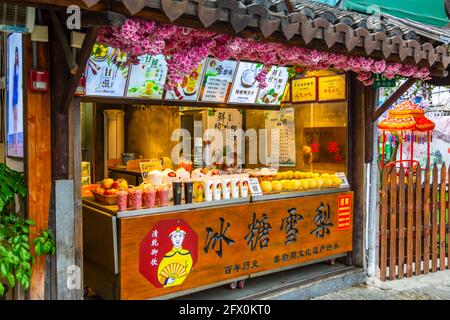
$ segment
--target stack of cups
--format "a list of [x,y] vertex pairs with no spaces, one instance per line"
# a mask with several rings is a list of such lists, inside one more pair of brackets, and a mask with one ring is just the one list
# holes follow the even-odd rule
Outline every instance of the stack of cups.
[[127,210],[127,207],[128,195],[127,191],[123,190],[121,190],[118,194],[118,212],[122,212]]

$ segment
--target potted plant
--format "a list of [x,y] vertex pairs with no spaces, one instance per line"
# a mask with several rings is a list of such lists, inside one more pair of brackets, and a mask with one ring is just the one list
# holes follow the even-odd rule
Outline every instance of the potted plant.
[[[16,210],[16,204],[22,204],[27,192],[25,185],[25,181],[24,174],[11,169],[4,164],[0,164],[0,297],[4,296],[8,288],[13,288],[18,282],[26,291],[29,287],[32,274],[31,266],[34,262],[34,257],[31,250],[30,242],[30,226],[36,225],[33,220],[27,219],[20,214],[20,210]],[[34,252],[39,256],[46,254],[55,254],[55,245],[54,236],[52,232],[48,230],[41,230],[36,236],[34,242]]]

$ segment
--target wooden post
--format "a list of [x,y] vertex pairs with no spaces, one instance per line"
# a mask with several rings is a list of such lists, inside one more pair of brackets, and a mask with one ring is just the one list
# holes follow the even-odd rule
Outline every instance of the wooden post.
[[[49,161],[51,157],[51,123],[50,92],[31,92],[28,87],[29,79],[29,72],[32,68],[32,43],[29,35],[24,35],[24,46],[26,54],[24,65],[24,114],[25,140],[26,144],[25,149],[25,164],[26,182],[28,191],[27,202],[27,216],[35,221],[36,225],[30,229],[30,244],[33,244],[35,235],[43,229],[48,229],[48,222],[50,205],[51,183],[51,162]],[[32,275],[29,294],[29,298],[33,300],[45,300],[46,258],[36,256],[36,260],[32,267]],[[36,65],[39,70],[49,70],[50,65],[48,59],[48,47],[46,43],[37,43],[37,58]]]
[[439,210],[439,215],[440,219],[439,224],[439,256],[440,264],[439,262],[440,271],[445,271],[446,235],[446,176],[447,178],[445,161],[441,168],[441,179],[439,187],[440,188],[439,203],[440,203]]
[[416,206],[415,235],[416,239],[415,244],[415,275],[420,275],[421,273],[422,249],[421,251],[422,243],[422,215],[423,209],[422,204],[423,206],[422,193],[422,171],[419,165],[417,169],[416,178]]
[[424,248],[423,271],[426,275],[429,271],[430,247],[430,189],[430,168],[428,165],[425,172],[424,195],[423,203],[424,207],[424,216],[423,220],[424,230],[424,242],[423,246]]
[[354,232],[353,237],[353,259],[354,265],[365,268],[366,264],[365,236],[366,218],[366,192],[367,188],[366,184],[365,155],[365,136],[366,132],[365,123],[366,108],[365,103],[365,96],[370,88],[366,88],[356,77],[353,73],[349,73],[349,79],[348,86],[352,91],[349,102],[349,172],[348,174],[351,187],[355,194],[353,228]]
[[[399,217],[398,222],[398,236],[399,240],[398,247],[398,267],[399,269],[398,274],[400,280],[404,277],[404,265],[405,243],[405,182],[405,171],[403,166],[401,163],[399,174],[399,200],[398,213]],[[409,269],[409,255],[407,255],[407,261],[408,263],[407,268],[407,272]],[[408,228],[409,226],[409,209],[410,209],[408,204]],[[409,192],[410,188],[409,183],[407,187],[408,191],[408,198],[410,194]],[[409,243],[409,237],[408,239],[408,245]],[[392,168],[395,170],[395,167]],[[409,197],[408,200],[409,203]]]
[[98,32],[98,26],[90,29],[84,41],[77,59],[79,70],[73,75],[71,74],[64,57],[61,53],[61,37],[51,25],[49,29],[50,54],[53,65],[51,76],[52,96],[51,102],[52,124],[52,160],[53,180],[52,199],[51,222],[56,234],[57,253],[52,262],[52,299],[83,299],[83,258],[81,202],[81,146],[80,99],[73,96],[79,78],[85,66]]

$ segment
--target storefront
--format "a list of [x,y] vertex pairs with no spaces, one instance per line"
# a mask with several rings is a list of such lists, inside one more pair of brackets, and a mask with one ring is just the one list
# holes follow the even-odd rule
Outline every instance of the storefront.
[[[83,202],[85,285],[104,298],[143,299],[158,297],[171,297],[307,264],[344,257],[344,262],[352,248],[352,229],[353,195],[346,177],[348,169],[348,87],[345,73],[333,71],[308,72],[289,80],[288,67],[273,66],[268,76],[269,85],[261,90],[253,77],[244,88],[245,74],[257,69],[257,63],[208,58],[198,66],[199,74],[194,82],[179,90],[184,94],[194,91],[190,98],[192,107],[165,106],[163,101],[148,101],[146,105],[137,106],[127,102],[126,95],[145,90],[145,84],[151,82],[153,88],[160,88],[165,81],[158,76],[167,74],[165,67],[151,56],[145,56],[128,71],[128,86],[117,89],[126,96],[117,99],[126,106],[116,109],[110,104],[97,107],[100,96],[83,96],[82,110],[93,107],[104,114],[106,156],[104,162],[111,179],[96,179],[99,184],[85,186]],[[193,135],[185,145],[172,137],[180,128]],[[88,71],[86,78],[86,91],[103,83]],[[277,98],[272,105],[260,103],[269,90]],[[175,205],[176,189],[175,181],[183,182],[179,203]],[[99,165],[84,161],[85,172],[98,171]],[[127,201],[127,205],[105,205],[109,201]],[[101,63],[92,55],[89,64],[96,63],[102,71]],[[122,161],[122,156],[131,154],[138,159]],[[162,90],[153,94],[168,97],[169,92]],[[85,159],[96,158],[85,148]],[[135,95],[140,99],[149,98],[147,92]],[[153,78],[138,77],[136,69]],[[174,156],[174,150],[183,152],[181,160]],[[217,138],[223,136],[223,145],[217,145]],[[193,194],[185,193],[186,189],[194,187]],[[84,115],[82,121],[93,122]],[[96,200],[88,190],[96,192]],[[177,150],[177,143],[186,148]],[[244,99],[247,103],[232,103]],[[128,190],[128,195],[119,192]]]
[[[74,61],[59,49],[69,43],[58,30],[58,19],[45,11],[50,26],[48,44],[39,43],[37,50],[42,53],[49,49],[37,63],[40,68],[49,69],[50,92],[26,95],[26,109],[34,110],[48,120],[37,125],[43,132],[52,127],[52,149],[40,149],[46,140],[36,144],[36,162],[44,163],[44,157],[51,157],[52,190],[44,193],[51,204],[50,223],[58,238],[55,268],[52,272],[58,298],[81,298],[83,287],[89,287],[103,298],[122,299],[169,298],[313,263],[339,259],[356,268],[365,269],[367,163],[372,161],[372,122],[374,107],[373,73],[389,77],[396,75],[417,79],[442,76],[450,60],[443,47],[430,45],[425,34],[410,42],[402,32],[391,35],[355,24],[366,16],[351,14],[338,17],[344,11],[318,4],[299,7],[282,19],[260,3],[238,8],[229,1],[217,2],[214,8],[191,2],[181,9],[176,3],[143,6],[126,1],[109,6],[113,11],[102,12],[101,3],[89,8],[80,2],[87,32],[81,44],[72,38],[72,47],[79,48],[76,57],[77,70],[69,68]],[[68,270],[73,265],[81,267],[82,285],[71,291],[66,289]],[[179,205],[171,199],[176,188],[181,191]],[[121,15],[125,14],[147,19],[138,23]],[[116,35],[103,26],[118,25]],[[152,34],[159,38],[142,42]],[[43,275],[37,290],[43,290]],[[33,60],[28,56],[27,65],[31,68]],[[330,15],[321,14],[324,7]]]

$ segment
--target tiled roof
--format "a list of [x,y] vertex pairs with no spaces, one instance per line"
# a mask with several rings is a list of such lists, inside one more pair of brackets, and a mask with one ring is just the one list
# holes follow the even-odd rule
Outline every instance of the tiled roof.
[[450,30],[435,28],[411,21],[385,15],[373,16],[348,11],[335,7],[308,0],[287,2],[293,11],[288,10],[285,0],[128,0],[120,0],[129,11],[133,15],[146,8],[163,11],[170,21],[174,21],[185,14],[198,17],[205,28],[217,22],[225,22],[231,24],[236,34],[247,28],[260,30],[265,38],[277,33],[283,34],[286,40],[295,39],[301,39],[307,46],[314,40],[323,40],[328,48],[341,44],[349,54],[356,49],[362,49],[366,56],[374,56],[388,58],[396,58],[403,63],[407,58],[409,63],[430,67],[433,69],[444,70],[449,66],[450,59],[446,44],[450,39]]

